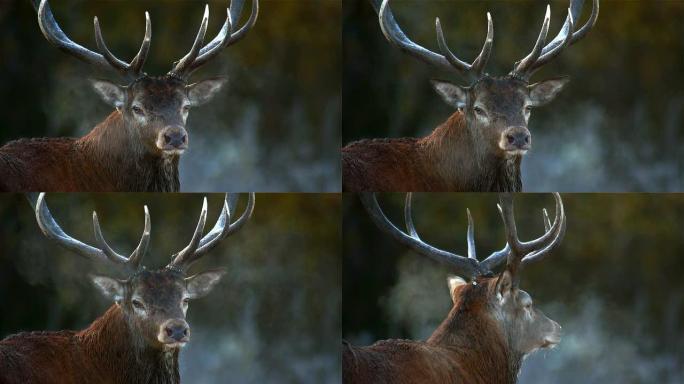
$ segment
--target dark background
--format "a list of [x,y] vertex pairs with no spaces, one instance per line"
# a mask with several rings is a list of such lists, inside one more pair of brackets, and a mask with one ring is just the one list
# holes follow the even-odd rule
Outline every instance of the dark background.
[[[181,354],[181,377],[188,383],[338,383],[340,375],[339,359],[341,282],[340,235],[340,197],[336,195],[257,194],[254,216],[240,231],[225,240],[202,259],[189,272],[194,273],[210,268],[225,267],[228,273],[208,296],[192,302],[187,316],[193,332],[192,340]],[[0,198],[0,300],[0,339],[14,333],[37,330],[84,329],[113,303],[101,295],[87,277],[90,272],[125,278],[115,268],[88,261],[55,245],[40,233],[30,206],[23,196],[3,194]],[[94,244],[91,214],[97,209],[104,236],[119,253],[128,254],[138,243],[144,224],[143,205],[148,204],[151,217],[151,239],[148,253],[142,264],[152,269],[161,268],[169,262],[171,254],[185,247],[190,240],[200,213],[203,194],[49,194],[46,199],[55,218],[66,232],[87,243]],[[213,227],[222,205],[222,195],[208,195],[209,208],[206,231]],[[242,195],[237,210],[241,214],[247,197]]]
[[[529,125],[535,143],[523,163],[523,178],[526,191],[680,191],[683,186],[681,143],[683,139],[684,75],[684,1],[661,1],[601,0],[597,25],[585,38],[567,49],[533,76],[532,83],[561,75],[571,75],[572,81],[554,102],[533,112]],[[364,138],[383,137],[424,136],[454,113],[432,89],[429,80],[433,78],[447,79],[463,85],[470,85],[453,74],[444,74],[403,53],[387,42],[380,29],[377,16],[367,0],[343,0],[343,103],[343,144]],[[567,14],[568,0],[468,1],[393,0],[391,4],[399,25],[414,42],[437,52],[435,17],[440,17],[445,35],[451,49],[463,60],[471,62],[480,51],[486,35],[486,12],[491,11],[494,25],[494,44],[487,70],[494,75],[504,75],[512,69],[513,63],[529,53],[539,33],[547,4],[551,5],[550,39],[557,34]],[[591,0],[585,0],[582,26],[590,14]]]
[[[563,326],[563,339],[557,348],[534,353],[523,362],[520,383],[674,383],[681,383],[684,376],[684,268],[682,226],[684,222],[684,196],[664,194],[562,194],[567,216],[567,232],[559,249],[545,259],[526,268],[522,276],[521,287],[532,295],[535,305]],[[379,340],[391,338],[427,339],[447,315],[452,304],[447,287],[448,268],[401,246],[374,226],[354,194],[343,197],[343,291],[342,320],[343,338],[357,345],[367,345]],[[495,194],[416,194],[413,198],[414,223],[421,238],[434,246],[462,255],[466,254],[467,207],[474,218],[477,250],[481,260],[494,251],[503,248],[505,240]],[[525,194],[514,197],[520,239],[527,240],[538,237],[543,231],[541,209],[546,207],[553,216],[553,197],[547,194]],[[403,228],[404,194],[383,194],[378,197],[383,210],[397,226]]]
[[[229,77],[229,83],[211,103],[191,110],[188,122],[191,147],[181,160],[181,185],[183,191],[337,191],[340,187],[339,177],[341,52],[340,27],[341,3],[337,0],[261,0],[259,16],[255,26],[243,40],[228,48],[194,75],[191,81],[222,75]],[[113,110],[99,99],[88,83],[88,78],[108,77],[50,45],[40,32],[35,11],[28,0],[2,0],[0,4],[0,84],[0,144],[22,137],[83,136]],[[138,50],[144,34],[145,21],[144,12],[149,11],[152,24],[152,41],[145,71],[151,75],[166,74],[173,63],[188,52],[196,35],[206,3],[211,7],[206,42],[212,40],[224,21],[229,1],[187,1],[169,0],[139,1],[51,0],[50,4],[57,21],[68,36],[77,43],[94,50],[93,16],[98,16],[104,37],[110,49],[118,57],[129,62]],[[249,0],[245,4],[240,26],[247,20],[252,5]]]

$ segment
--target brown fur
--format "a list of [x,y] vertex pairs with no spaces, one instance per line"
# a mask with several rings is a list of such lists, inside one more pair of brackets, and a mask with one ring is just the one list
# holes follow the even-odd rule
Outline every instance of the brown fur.
[[152,155],[141,146],[126,129],[120,112],[115,111],[85,136],[79,139],[71,138],[55,138],[23,139],[11,142],[0,148],[0,191],[28,192],[32,191],[59,192],[82,191],[94,192],[129,191],[178,191],[180,187],[178,172],[178,156],[168,158]]
[[496,278],[480,278],[477,285],[467,284],[456,289],[454,306],[447,317],[427,341],[397,340],[389,340],[381,341],[367,347],[356,347],[343,343],[343,384],[455,384],[459,383],[496,384],[515,383],[523,356],[517,353],[512,349],[505,331],[491,314],[489,303],[496,291]]
[[130,332],[122,311],[118,306],[114,305],[102,316],[96,320],[86,329],[81,331],[37,332],[16,334],[0,341],[0,384],[59,384],[63,383],[76,384],[81,383],[122,384],[126,383],[171,384],[180,382],[178,366],[178,349],[166,351],[149,347]]
[[478,149],[484,147],[468,130],[464,114],[458,111],[429,135],[423,138],[378,139],[364,140],[351,143],[342,148],[343,190],[350,192],[475,191],[519,191],[523,188],[520,176],[521,156],[507,158]]

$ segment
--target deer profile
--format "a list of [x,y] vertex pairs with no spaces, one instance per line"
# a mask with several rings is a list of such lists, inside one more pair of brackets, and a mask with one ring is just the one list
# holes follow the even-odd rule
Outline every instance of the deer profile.
[[412,42],[397,24],[388,0],[371,0],[378,14],[381,30],[389,42],[405,53],[443,71],[460,75],[470,80],[469,86],[460,86],[447,81],[432,80],[433,87],[445,102],[457,111],[424,138],[375,139],[352,142],[342,149],[343,189],[351,192],[410,191],[521,191],[522,187],[520,169],[523,156],[531,149],[532,137],[528,127],[531,111],[552,101],[569,81],[566,76],[530,84],[533,73],[556,57],[567,47],[582,39],[595,25],[599,11],[599,0],[593,0],[592,12],[587,22],[580,28],[576,28],[584,0],[570,0],[567,17],[559,33],[547,44],[551,9],[548,5],[539,37],[531,52],[515,64],[513,69],[504,77],[490,76],[485,70],[493,45],[493,24],[491,15],[487,13],[488,27],[486,40],[480,53],[472,63],[463,62],[448,47],[438,17],[436,21],[437,40],[441,53],[437,53]]
[[187,273],[194,263],[218,245],[222,240],[240,230],[251,216],[254,206],[254,194],[250,194],[245,212],[231,224],[231,215],[237,200],[225,198],[221,213],[212,230],[202,237],[207,215],[207,201],[205,197],[198,224],[188,245],[172,256],[172,261],[163,269],[151,271],[140,266],[150,240],[150,216],[146,205],[144,230],[137,248],[128,256],[119,254],[109,246],[102,235],[97,215],[93,212],[93,223],[97,246],[88,245],[66,234],[56,222],[46,204],[45,193],[32,202],[40,229],[47,237],[63,247],[85,258],[125,269],[130,274],[123,280],[102,276],[93,276],[92,281],[114,304],[87,328],[80,331],[34,332],[12,335],[0,341],[0,384],[79,383],[179,383],[179,352],[190,339],[190,327],[185,319],[189,301],[207,295],[226,273],[222,270],[211,270],[188,276]]
[[156,77],[147,75],[143,70],[151,42],[151,20],[146,11],[145,37],[137,54],[129,64],[110,53],[101,32],[98,17],[94,18],[95,39],[99,53],[75,43],[62,30],[56,21],[47,0],[34,0],[40,28],[46,39],[57,48],[98,69],[111,72],[127,82],[123,86],[106,80],[95,80],[91,82],[98,95],[115,110],[82,138],[54,138],[22,139],[8,143],[0,149],[0,191],[180,191],[179,160],[190,143],[186,124],[190,109],[210,101],[226,82],[226,78],[213,78],[189,84],[190,76],[200,67],[216,57],[225,48],[241,40],[254,25],[258,14],[258,0],[252,0],[251,16],[240,29],[236,24],[240,17],[245,0],[233,0],[221,30],[210,42],[204,45],[209,13],[207,4],[200,27],[190,51],[173,65],[172,69],[164,76]]
[[[345,343],[343,347],[343,380],[344,384],[475,383],[515,383],[523,358],[537,349],[553,347],[560,342],[560,326],[533,306],[531,295],[519,288],[520,273],[523,267],[548,255],[562,240],[566,226],[566,219],[560,195],[554,193],[556,210],[553,224],[544,209],[543,216],[545,231],[538,239],[525,242],[518,240],[512,197],[507,194],[501,196],[499,208],[505,228],[507,243],[504,248],[479,261],[476,255],[473,223],[469,210],[467,236],[468,252],[466,257],[436,248],[422,241],[416,231],[411,216],[411,193],[406,196],[405,211],[406,233],[393,225],[383,213],[374,195],[364,194],[361,198],[372,219],[380,229],[402,244],[420,254],[446,264],[457,276],[450,277],[448,281],[453,307],[442,323],[426,341],[398,340],[385,340],[366,347],[356,347]],[[505,265],[504,271],[495,276],[494,271]]]

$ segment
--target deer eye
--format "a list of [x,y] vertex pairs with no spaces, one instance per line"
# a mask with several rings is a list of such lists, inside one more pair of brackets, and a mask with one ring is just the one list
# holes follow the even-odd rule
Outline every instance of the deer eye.
[[139,115],[143,115],[144,113],[144,111],[138,106],[134,106],[131,108],[134,113]]
[[477,106],[475,107],[474,108],[474,112],[479,115],[481,116],[485,116],[486,115],[485,111],[481,107]]
[[188,305],[190,300],[188,298],[184,298],[186,299],[183,299],[182,303],[185,305]]
[[137,309],[144,310],[145,308],[142,302],[136,299],[133,299],[132,301],[132,305]]
[[190,110],[190,106],[188,105],[186,105],[182,107],[183,112],[188,112]]
[[531,106],[527,106],[524,108],[527,113],[528,111],[528,113],[532,111],[533,107]]

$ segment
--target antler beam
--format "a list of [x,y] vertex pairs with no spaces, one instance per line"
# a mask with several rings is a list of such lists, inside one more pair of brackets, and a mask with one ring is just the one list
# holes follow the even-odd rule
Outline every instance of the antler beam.
[[258,16],[259,6],[258,0],[252,0],[252,4],[251,15],[245,24],[238,30],[235,24],[239,19],[244,2],[244,0],[233,0],[227,11],[226,19],[221,29],[215,38],[205,46],[201,47],[206,33],[206,27],[209,15],[209,10],[208,5],[206,6],[200,29],[196,37],[193,45],[190,51],[181,59],[175,63],[173,69],[168,73],[186,79],[197,69],[215,57],[225,48],[235,43],[243,38],[246,34],[255,24]]
[[223,208],[216,223],[210,232],[202,236],[206,220],[207,210],[207,204],[206,197],[204,200],[199,220],[190,242],[185,248],[172,256],[172,260],[167,266],[167,268],[177,268],[185,271],[195,262],[216,246],[219,242],[242,228],[252,215],[255,203],[255,194],[251,192],[248,196],[247,206],[241,216],[236,221],[231,224],[231,205],[229,195],[225,195]]
[[113,70],[128,80],[133,80],[139,77],[143,74],[142,69],[148,55],[151,39],[151,22],[148,12],[145,13],[146,21],[145,37],[137,54],[131,62],[127,63],[115,57],[109,50],[106,45],[102,35],[97,17],[94,18],[94,25],[96,42],[98,47],[102,54],[90,50],[72,41],[62,30],[56,21],[50,7],[48,0],[42,0],[38,3],[34,0],[34,7],[37,7],[38,21],[41,31],[47,40],[61,50],[91,65],[103,70]]
[[150,234],[150,218],[147,206],[144,207],[145,215],[145,227],[140,242],[134,251],[127,257],[117,253],[107,244],[102,235],[98,219],[96,212],[93,212],[93,223],[95,235],[100,247],[94,247],[84,243],[72,237],[65,233],[54,219],[49,209],[45,200],[45,193],[40,193],[36,201],[30,200],[34,208],[37,222],[42,232],[49,238],[61,246],[82,256],[89,259],[100,262],[107,262],[122,265],[131,270],[137,270],[147,250]]
[[[390,0],[370,0],[378,15],[382,32],[389,42],[396,46],[404,52],[420,60],[443,70],[478,79],[484,76],[487,62],[490,56],[493,43],[493,23],[490,13],[487,13],[487,36],[481,52],[474,61],[470,64],[458,58],[448,47],[439,18],[436,18],[436,32],[438,45],[442,53],[437,53],[415,43],[401,30],[390,8]],[[594,26],[598,17],[599,9],[599,0],[593,0],[592,12],[587,22],[580,29],[575,31],[575,21],[579,20],[584,0],[570,0],[567,16],[562,28],[557,35],[550,43],[545,45],[550,23],[550,8],[548,4],[542,28],[532,52],[523,59],[517,62],[510,74],[527,80],[534,72],[560,54],[564,48],[573,44],[585,36]]]
[[362,193],[359,197],[374,223],[383,231],[402,244],[425,256],[449,265],[459,276],[473,280],[480,276],[491,276],[493,270],[506,262],[509,269],[517,270],[519,265],[523,265],[539,260],[549,254],[560,242],[564,236],[566,225],[566,220],[561,198],[558,193],[553,193],[556,205],[554,222],[551,224],[545,209],[543,213],[543,221],[545,228],[545,233],[538,238],[524,243],[518,239],[513,210],[513,203],[511,194],[502,194],[498,205],[506,231],[507,243],[504,248],[491,254],[484,260],[480,262],[476,256],[473,221],[469,210],[467,210],[468,219],[467,240],[468,248],[466,257],[437,248],[424,242],[419,236],[415,228],[412,217],[412,194],[408,193],[405,200],[404,217],[407,231],[405,232],[396,227],[385,215],[380,207],[374,193]]

